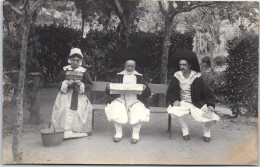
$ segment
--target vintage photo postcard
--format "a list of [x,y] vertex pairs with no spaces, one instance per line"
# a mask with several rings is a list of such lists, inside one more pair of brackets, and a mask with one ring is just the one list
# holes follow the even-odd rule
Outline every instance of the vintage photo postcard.
[[2,0],[2,35],[3,39],[2,62],[2,164],[26,164],[119,165],[258,165],[258,102],[259,40],[259,1],[182,1],[160,0]]

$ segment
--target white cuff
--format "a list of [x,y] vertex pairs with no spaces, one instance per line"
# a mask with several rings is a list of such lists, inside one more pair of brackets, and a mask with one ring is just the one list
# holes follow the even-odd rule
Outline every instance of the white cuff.
[[63,80],[61,87],[61,92],[66,93],[67,93],[68,89],[67,90],[68,85],[65,80],[64,82]]

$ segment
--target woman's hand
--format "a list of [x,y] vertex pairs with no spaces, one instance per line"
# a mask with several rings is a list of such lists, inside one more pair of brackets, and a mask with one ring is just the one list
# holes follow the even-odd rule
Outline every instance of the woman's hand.
[[68,82],[69,81],[65,80],[62,82],[61,89],[62,94],[63,93],[67,93],[68,89]]
[[79,86],[83,84],[80,80],[75,80],[74,83],[75,83]]
[[73,84],[75,82],[72,80],[66,80],[66,82],[69,86]]
[[79,80],[75,80],[75,82],[73,82],[77,85],[78,91],[78,92],[80,95],[85,93],[85,87],[84,83]]

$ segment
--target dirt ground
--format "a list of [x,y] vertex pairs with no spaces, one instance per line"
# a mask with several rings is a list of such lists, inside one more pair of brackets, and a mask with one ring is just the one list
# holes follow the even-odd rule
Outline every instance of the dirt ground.
[[[173,138],[169,140],[169,136],[166,132],[167,128],[167,114],[151,114],[151,120],[142,126],[140,140],[135,146],[129,142],[131,137],[129,125],[125,125],[123,129],[124,136],[118,144],[112,141],[114,133],[114,129],[113,124],[107,121],[104,111],[97,111],[95,114],[95,124],[92,135],[88,137],[63,141],[61,145],[53,147],[44,147],[41,140],[40,129],[46,128],[51,119],[51,110],[57,93],[57,89],[42,89],[41,94],[41,122],[40,126],[28,125],[28,112],[25,112],[24,119],[23,133],[22,134],[23,164],[134,164],[181,165],[241,165],[258,164],[258,132],[257,119],[241,117],[233,120],[228,120],[224,115],[220,114],[222,119],[217,125],[212,128],[211,133],[212,139],[210,143],[203,142],[203,135],[202,126],[198,123],[194,121],[189,114],[186,118],[190,131],[191,138],[188,142],[183,140],[179,125],[174,120],[172,124],[172,132]],[[14,122],[14,111],[11,107],[8,115],[3,124],[2,153],[2,163],[7,164],[13,164],[12,157],[12,124],[7,122]]]

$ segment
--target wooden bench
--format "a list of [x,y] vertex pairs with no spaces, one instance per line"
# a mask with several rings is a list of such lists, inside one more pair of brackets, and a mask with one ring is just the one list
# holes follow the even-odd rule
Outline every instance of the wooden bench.
[[[168,84],[148,84],[149,88],[151,89],[151,93],[154,94],[162,94],[166,95],[168,87]],[[93,112],[92,117],[93,117],[92,122],[92,126],[94,129],[94,111],[97,110],[104,110],[106,104],[100,104],[97,100],[94,94],[93,97],[94,95],[92,104],[93,108]],[[109,83],[107,82],[94,82],[93,86],[91,88],[92,92],[105,92],[106,86]],[[167,113],[166,109],[168,108],[166,107],[151,107],[153,106],[149,107],[151,113]],[[167,132],[170,132],[171,132],[171,117],[169,114],[168,119],[168,128]],[[171,137],[171,133],[170,133],[170,137]]]
[[[152,94],[162,94],[166,95],[168,87],[168,84],[148,84],[149,88],[150,87]],[[94,93],[93,98],[92,104],[93,108],[92,121],[92,126],[94,129],[94,111],[97,110],[104,110],[106,104],[99,103],[99,102],[96,98]],[[91,88],[92,92],[100,92],[105,92],[106,86],[109,83],[107,82],[94,82],[93,86]],[[229,109],[223,106],[216,104],[215,109],[216,112],[219,113],[227,115],[231,115],[232,113],[233,112]],[[149,108],[152,114],[153,113],[167,113],[166,109],[168,108],[166,107],[154,107],[150,106]],[[168,128],[167,132],[169,133],[169,138],[171,138],[171,116],[172,115],[168,114]]]

